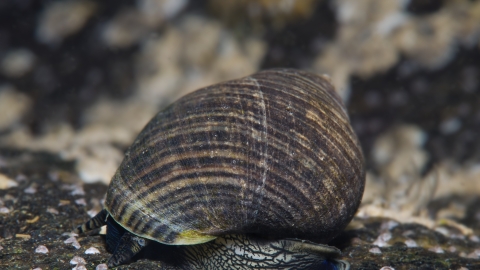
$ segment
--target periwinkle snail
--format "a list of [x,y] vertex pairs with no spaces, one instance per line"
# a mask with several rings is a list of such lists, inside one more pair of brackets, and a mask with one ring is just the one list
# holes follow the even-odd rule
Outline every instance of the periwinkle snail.
[[107,224],[106,249],[113,254],[108,261],[109,267],[125,264],[149,242],[154,241],[172,246],[172,256],[180,259],[167,269],[318,269],[331,262],[334,269],[349,269],[349,263],[334,259],[341,251],[326,244],[343,230],[352,218],[361,201],[365,182],[364,158],[358,140],[351,127],[345,108],[328,79],[308,72],[290,69],[275,69],[260,72],[244,78],[225,82],[201,89],[183,97],[155,116],[144,128],[127,152],[108,189],[104,210],[76,230],[81,233]]

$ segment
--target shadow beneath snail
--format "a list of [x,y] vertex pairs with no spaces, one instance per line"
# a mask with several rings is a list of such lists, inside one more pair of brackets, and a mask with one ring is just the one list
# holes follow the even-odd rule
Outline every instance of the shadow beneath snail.
[[[122,243],[130,233],[107,216],[107,234],[102,236],[105,242],[107,251],[113,255],[109,260],[109,264],[116,259],[119,254],[122,259],[122,264],[128,264],[140,260],[160,261],[162,270],[207,269],[311,269],[339,270],[350,269],[350,263],[337,259],[341,255],[341,251],[335,247],[298,239],[267,239],[254,234],[229,234],[220,236],[213,240],[202,244],[192,245],[168,245],[145,239],[141,249],[135,254],[128,255],[129,251],[122,249]],[[78,228],[80,232],[89,235],[100,233],[95,222],[98,219],[93,219],[93,223],[88,223]]]
[[[196,260],[199,264],[200,269],[204,269],[202,263],[207,264],[210,256],[218,256],[225,253],[225,247],[215,246],[215,240],[210,243],[201,244],[194,246],[181,246],[167,245],[152,241],[140,252],[132,258],[132,262],[143,259],[158,261],[164,262],[166,269],[198,269],[191,266],[191,261],[187,262],[191,252],[195,249],[195,251],[201,250],[205,252],[201,254],[197,254]],[[350,266],[348,262],[337,260],[334,257],[330,258],[321,258],[319,257],[312,260],[310,266],[306,262],[303,268],[291,268],[294,269],[303,269],[336,270],[349,269]],[[303,259],[305,259],[306,254],[299,254],[297,255]],[[273,269],[281,269],[277,264],[270,269]],[[238,261],[240,258],[232,258],[231,261]],[[246,264],[247,269],[254,269]],[[250,260],[255,259],[254,257],[249,257]],[[283,269],[291,269],[288,266]],[[263,259],[256,257],[259,261]],[[263,269],[269,269],[269,268],[260,267]],[[205,269],[209,269],[207,265]],[[211,250],[208,253],[207,250]],[[240,250],[236,250],[237,253]]]

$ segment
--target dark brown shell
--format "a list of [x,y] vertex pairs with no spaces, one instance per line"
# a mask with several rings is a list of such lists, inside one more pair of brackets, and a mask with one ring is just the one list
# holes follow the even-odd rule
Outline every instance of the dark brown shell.
[[364,160],[358,140],[352,129],[344,106],[327,79],[311,73],[288,69],[263,71],[241,79],[229,81],[201,89],[183,97],[154,117],[137,137],[112,180],[107,195],[105,206],[112,217],[125,228],[137,235],[168,244],[192,244],[206,242],[220,235],[235,233],[250,233],[272,238],[297,238],[325,242],[337,235],[350,221],[358,207],[362,197],[365,179]]

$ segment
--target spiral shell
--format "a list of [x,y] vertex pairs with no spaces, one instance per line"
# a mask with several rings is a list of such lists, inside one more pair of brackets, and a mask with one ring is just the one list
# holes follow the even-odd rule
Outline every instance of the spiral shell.
[[326,243],[347,225],[358,207],[364,190],[365,175],[363,155],[357,138],[350,125],[346,110],[328,79],[308,72],[288,69],[274,69],[260,72],[244,78],[225,82],[201,89],[183,97],[154,117],[146,126],[129,149],[124,160],[113,178],[107,193],[105,208],[117,223],[136,235],[163,243],[180,245],[202,243],[227,234],[254,234],[269,238],[297,238]]

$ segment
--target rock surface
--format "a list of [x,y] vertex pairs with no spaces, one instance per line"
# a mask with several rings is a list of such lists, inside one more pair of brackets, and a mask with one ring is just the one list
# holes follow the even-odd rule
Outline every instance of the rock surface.
[[[39,267],[43,269],[66,269],[83,266],[90,270],[106,262],[110,255],[105,249],[105,238],[101,235],[95,234],[78,236],[71,233],[72,229],[81,224],[101,208],[100,204],[107,187],[103,184],[83,184],[76,173],[72,162],[67,162],[53,154],[4,149],[0,149],[0,155],[3,165],[0,172],[18,182],[17,186],[0,190],[0,203],[10,212],[0,214],[0,269],[31,269]],[[343,259],[349,261],[354,269],[379,269],[384,266],[391,266],[397,269],[460,269],[464,267],[468,269],[480,269],[480,239],[475,234],[467,235],[455,227],[445,225],[434,230],[415,223],[403,223],[385,218],[355,218],[347,230],[331,243],[343,249]],[[147,250],[132,263],[117,269],[156,269],[163,263],[156,260],[155,250]],[[170,247],[156,245],[157,250]],[[94,247],[99,253],[91,252]],[[477,203],[475,212],[480,210]],[[48,251],[43,248],[38,247],[43,245]]]

